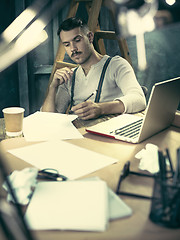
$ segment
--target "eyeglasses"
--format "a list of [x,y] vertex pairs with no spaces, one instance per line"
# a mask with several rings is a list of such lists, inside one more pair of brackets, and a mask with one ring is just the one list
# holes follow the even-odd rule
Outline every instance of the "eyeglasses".
[[67,177],[61,174],[59,174],[58,170],[50,168],[48,168],[38,171],[38,174],[37,179],[46,179],[56,181],[66,181],[67,179]]
[[120,191],[120,187],[122,182],[125,178],[131,174],[138,176],[145,177],[155,178],[153,177],[155,176],[151,175],[145,174],[137,172],[130,171],[130,162],[128,161],[124,166],[124,167],[120,175],[119,180],[116,191],[116,195],[117,194],[133,197],[136,197],[146,199],[150,199],[151,201],[152,197],[147,196],[133,193]]

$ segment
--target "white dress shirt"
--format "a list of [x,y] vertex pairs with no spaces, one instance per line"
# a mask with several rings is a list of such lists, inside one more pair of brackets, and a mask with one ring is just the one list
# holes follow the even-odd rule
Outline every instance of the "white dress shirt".
[[[146,100],[142,89],[137,80],[133,69],[129,63],[123,58],[119,56],[114,56],[111,60],[106,71],[102,88],[101,96],[99,102],[107,102],[119,99],[124,103],[125,109],[124,113],[131,113],[140,111],[144,109],[146,105]],[[99,81],[103,67],[105,62],[109,56],[105,55],[97,64],[92,65],[87,75],[85,75],[83,70],[81,66],[77,69],[76,74],[75,80],[74,97],[74,106],[82,102],[93,92],[98,88]],[[59,86],[56,96],[55,104],[57,112],[65,113],[67,108],[70,103],[71,89],[71,80],[67,84],[63,84]],[[90,98],[90,100],[95,101],[95,95]]]

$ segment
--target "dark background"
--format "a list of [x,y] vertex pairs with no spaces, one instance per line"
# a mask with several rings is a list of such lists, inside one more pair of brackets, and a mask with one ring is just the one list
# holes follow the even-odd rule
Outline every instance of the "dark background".
[[[3,117],[2,112],[2,108],[10,106],[20,106],[25,108],[25,116],[38,110],[41,106],[43,102],[57,48],[59,40],[56,32],[60,22],[65,19],[68,9],[67,5],[48,25],[45,30],[48,32],[48,40],[2,72],[0,74],[0,117]],[[178,4],[171,9],[175,23],[167,25],[152,32],[145,34],[146,51],[148,67],[145,71],[140,71],[137,66],[137,58],[135,37],[131,37],[127,38],[128,46],[132,61],[133,66],[138,80],[141,85],[145,85],[148,89],[147,101],[148,100],[152,85],[157,82],[180,76],[180,23],[178,23],[180,15],[180,9]],[[32,0],[0,0],[0,33],[2,33],[11,22],[27,7],[31,4]],[[99,21],[102,30],[114,30],[108,8],[103,7],[101,10]],[[108,39],[105,43],[107,50],[107,54],[112,55],[121,54],[116,42]],[[86,17],[83,4],[81,5],[78,11],[78,15]],[[168,7],[162,2],[160,6],[161,9],[165,9]]]

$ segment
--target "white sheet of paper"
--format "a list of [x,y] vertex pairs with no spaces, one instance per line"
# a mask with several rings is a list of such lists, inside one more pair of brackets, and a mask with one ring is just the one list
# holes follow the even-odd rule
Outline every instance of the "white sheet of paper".
[[[108,187],[108,195],[109,213],[109,220],[115,220],[121,218],[128,217],[132,215],[132,209],[116,194],[112,189]],[[97,177],[92,177],[84,178],[80,181],[98,181],[102,180],[100,178],[96,176]]]
[[109,214],[108,205],[108,197],[107,186],[104,181],[69,181],[65,182],[42,182],[38,183],[30,203],[27,209],[25,216],[30,229],[37,230],[59,229],[68,230],[97,231],[102,231],[106,230],[108,223],[108,212]]
[[70,115],[57,113],[43,112],[35,112],[35,113],[28,116],[28,117],[24,118],[23,125],[23,133],[26,140],[27,141],[46,141],[54,139],[70,139],[83,138],[82,134],[76,129],[72,123],[73,120],[77,118],[77,116],[75,115]]
[[128,217],[132,215],[132,210],[120,197],[109,188],[108,189],[108,196],[110,216],[109,215],[110,220],[113,220],[121,218]]
[[60,173],[64,175],[70,179],[75,179],[95,171],[111,164],[117,162],[117,160],[101,154],[76,146],[70,143],[66,142],[62,140],[57,140],[55,141],[49,141],[36,144],[20,148],[13,149],[8,151],[12,154],[25,161],[40,169],[48,168],[52,168],[57,169]]

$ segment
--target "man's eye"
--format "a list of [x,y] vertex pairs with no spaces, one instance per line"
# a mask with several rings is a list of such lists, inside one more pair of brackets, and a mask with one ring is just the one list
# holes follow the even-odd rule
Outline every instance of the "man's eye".
[[74,40],[76,41],[74,42],[78,42],[82,39],[78,38]]
[[65,43],[64,46],[67,47],[71,44],[68,43]]

